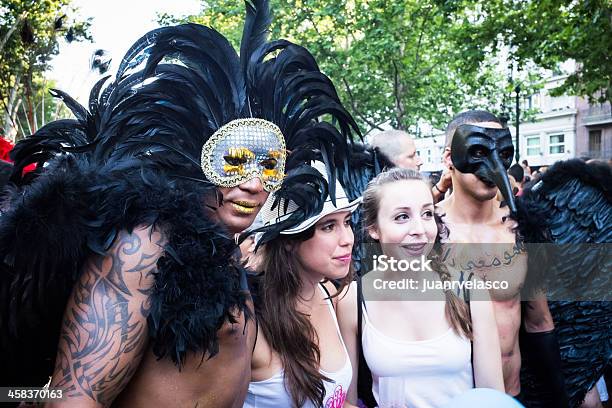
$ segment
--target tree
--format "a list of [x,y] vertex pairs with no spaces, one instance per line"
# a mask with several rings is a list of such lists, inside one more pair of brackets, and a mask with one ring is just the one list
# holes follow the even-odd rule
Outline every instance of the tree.
[[[388,122],[397,128],[408,129],[418,133],[419,125],[424,123],[442,128],[453,115],[463,109],[480,107],[499,112],[503,97],[508,87],[506,73],[496,65],[483,63],[486,50],[478,48],[459,48],[455,42],[464,20],[472,10],[475,1],[395,0],[272,0],[273,24],[271,28],[273,38],[286,38],[308,48],[316,57],[322,70],[327,73],[337,86],[341,98],[366,132]],[[236,47],[239,43],[245,5],[231,0],[203,1],[203,12],[180,20],[167,15],[159,16],[160,23],[167,24],[185,20],[210,26],[225,34]],[[465,58],[464,52],[476,53],[469,58]]]
[[570,60],[577,61],[577,72],[572,72],[562,85],[554,90],[553,95],[569,94],[588,97],[591,102],[612,102],[612,3],[608,0],[541,0],[537,1],[515,0],[490,0],[481,4],[480,18],[458,33],[457,43],[462,44],[475,38],[477,44],[498,49],[505,47],[510,50],[510,58],[522,67],[531,62],[543,68],[556,71],[560,63]]
[[17,133],[22,136],[34,132],[51,117],[55,102],[46,94],[49,86],[44,76],[52,57],[58,53],[58,41],[63,36],[67,41],[90,40],[89,29],[90,21],[72,21],[66,16],[71,12],[70,0],[4,0],[0,9],[0,105],[4,119],[2,126],[4,133],[10,135]]

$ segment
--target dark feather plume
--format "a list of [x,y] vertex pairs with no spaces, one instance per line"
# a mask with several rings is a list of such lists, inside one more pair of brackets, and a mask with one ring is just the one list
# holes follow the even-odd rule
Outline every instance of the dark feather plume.
[[240,53],[241,68],[243,73],[246,73],[249,62],[256,49],[264,45],[266,41],[270,24],[271,24],[271,17],[269,7],[268,0],[245,0],[246,14],[241,44]]
[[294,210],[288,218],[270,226],[265,226],[248,232],[242,235],[244,236],[259,232],[263,233],[258,243],[257,247],[277,237],[281,231],[288,229],[297,225],[303,221],[321,212],[324,204],[329,194],[328,183],[318,171],[309,165],[305,164],[294,169],[287,174],[280,189],[275,192],[273,205],[271,209],[278,212],[280,207],[281,213],[286,213],[290,202]]

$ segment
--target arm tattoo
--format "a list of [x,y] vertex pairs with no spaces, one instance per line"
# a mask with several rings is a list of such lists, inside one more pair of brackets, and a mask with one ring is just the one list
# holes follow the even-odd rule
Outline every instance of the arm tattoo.
[[146,318],[149,312],[148,297],[150,290],[146,286],[133,293],[125,282],[127,275],[138,274],[138,282],[151,277],[160,251],[149,250],[148,254],[143,249],[140,237],[136,234],[124,234],[120,236],[108,255],[92,261],[74,289],[72,301],[66,311],[61,332],[53,386],[63,388],[68,396],[87,396],[102,404],[109,404],[127,384],[135,372],[146,349]]

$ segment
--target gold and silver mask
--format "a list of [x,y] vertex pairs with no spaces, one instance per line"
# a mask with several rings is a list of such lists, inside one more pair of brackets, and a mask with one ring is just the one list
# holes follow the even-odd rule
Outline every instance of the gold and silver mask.
[[221,187],[235,187],[254,178],[260,178],[265,190],[270,192],[279,188],[284,177],[286,157],[286,148],[283,134],[276,125],[266,120],[255,118],[233,120],[220,128],[211,136],[203,146],[201,158],[201,166],[208,180]]

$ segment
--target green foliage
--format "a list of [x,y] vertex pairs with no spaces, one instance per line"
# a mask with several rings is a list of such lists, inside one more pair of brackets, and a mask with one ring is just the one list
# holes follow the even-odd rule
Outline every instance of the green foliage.
[[530,1],[508,0],[491,0],[483,3],[482,12],[486,17],[464,32],[466,38],[477,35],[479,44],[496,47],[504,45],[510,48],[512,57],[521,67],[531,62],[542,67],[556,72],[558,65],[568,60],[574,60],[578,65],[577,71],[571,74],[560,87],[554,90],[553,95],[569,94],[587,96],[593,102],[612,101],[612,3],[608,0],[550,0]]
[[[522,97],[533,93],[541,83],[540,68],[552,68],[571,57],[582,64],[582,70],[570,77],[558,92],[568,91],[588,95],[594,94],[600,89],[610,89],[610,12],[605,7],[606,0],[553,1],[503,0],[480,1],[464,0],[271,0],[273,19],[270,37],[288,39],[308,48],[316,58],[321,68],[333,80],[343,101],[366,132],[389,121],[393,126],[418,133],[419,124],[426,123],[442,129],[454,114],[469,108],[483,108],[496,113],[510,113],[514,106],[514,89],[519,84]],[[244,13],[244,3],[231,0],[202,0],[203,12],[180,20],[167,15],[159,17],[160,24],[169,24],[187,20],[210,26],[227,36],[237,49],[240,39]]]
[[[457,53],[450,28],[464,8],[461,2],[398,0],[272,0],[273,23],[271,30],[271,38],[285,38],[308,48],[315,56],[321,68],[335,83],[341,98],[366,132],[389,121],[396,127],[417,130],[419,122],[441,127],[456,113],[465,107],[481,107],[500,111],[503,89],[497,85],[502,76],[489,67],[481,70],[478,63],[471,70],[463,67],[462,56]],[[240,40],[245,8],[242,3],[228,0],[203,1],[203,11],[198,15],[179,20],[167,15],[158,17],[161,24],[169,24],[185,21],[196,22],[213,27],[227,36],[237,49]],[[482,50],[475,50],[482,56]]]
[[58,40],[63,37],[70,41],[91,40],[89,33],[90,21],[73,21],[67,15],[71,14],[70,0],[4,0],[0,9],[0,106],[4,120],[0,125],[7,134],[19,127],[26,135],[35,131],[44,121],[48,121],[55,110],[55,102],[47,96],[48,86],[44,76],[51,60],[59,51]]

